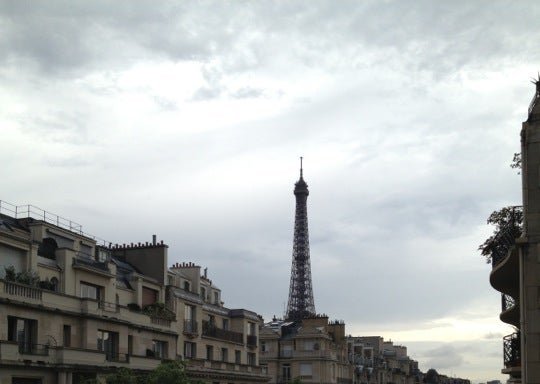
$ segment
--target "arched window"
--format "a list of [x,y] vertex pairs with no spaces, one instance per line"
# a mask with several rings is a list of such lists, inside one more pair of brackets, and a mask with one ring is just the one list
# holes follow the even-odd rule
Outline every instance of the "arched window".
[[52,238],[45,238],[39,246],[38,251],[38,255],[44,257],[54,260],[55,260],[55,252],[58,247],[56,240]]
[[58,292],[59,288],[59,282],[57,278],[56,277],[52,277],[50,280],[51,286],[51,290],[57,292]]

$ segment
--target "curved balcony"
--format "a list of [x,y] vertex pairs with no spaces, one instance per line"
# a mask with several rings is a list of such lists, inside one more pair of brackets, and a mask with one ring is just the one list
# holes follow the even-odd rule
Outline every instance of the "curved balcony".
[[509,374],[511,378],[509,381],[515,381],[521,377],[521,340],[519,331],[509,335],[508,335],[503,338],[503,345],[504,363],[505,367],[501,372],[505,374]]
[[501,260],[497,263],[493,264],[493,268],[490,275],[490,283],[493,288],[503,293],[508,294],[515,298],[519,298],[519,248],[513,245],[508,251],[506,257]]

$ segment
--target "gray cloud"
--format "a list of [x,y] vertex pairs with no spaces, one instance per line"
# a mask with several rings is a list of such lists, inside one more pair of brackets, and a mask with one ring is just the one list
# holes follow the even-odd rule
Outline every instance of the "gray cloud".
[[[297,156],[305,155],[305,176],[311,191],[308,203],[316,309],[345,322],[391,330],[437,327],[433,321],[446,317],[472,321],[491,315],[498,325],[499,295],[488,286],[489,269],[476,251],[486,232],[485,219],[494,208],[520,202],[520,179],[507,165],[519,147],[519,129],[533,91],[528,81],[539,59],[535,41],[539,8],[534,2],[439,2],[361,1],[259,2],[161,2],[159,7],[148,1],[41,2],[5,1],[0,3],[0,120],[3,134],[0,146],[1,177],[5,187],[0,198],[18,204],[32,203],[81,223],[89,233],[121,243],[149,239],[153,232],[170,245],[170,262],[190,260],[207,267],[214,282],[223,289],[226,305],[252,308],[267,318],[282,314],[288,293],[294,207],[293,184],[298,176]],[[484,357],[490,373],[500,370],[500,356],[488,355],[501,346],[496,330],[478,337],[492,350],[458,343],[424,346],[417,356],[438,369],[482,369],[469,348]],[[159,83],[160,67],[173,64],[179,79]],[[194,66],[189,78],[181,76],[184,65]]]
[[456,368],[460,366],[464,363],[464,359],[462,355],[463,351],[458,351],[455,346],[449,345],[443,345],[443,346],[430,350],[425,355],[430,357],[426,360],[426,365],[433,367],[437,369],[443,369]]

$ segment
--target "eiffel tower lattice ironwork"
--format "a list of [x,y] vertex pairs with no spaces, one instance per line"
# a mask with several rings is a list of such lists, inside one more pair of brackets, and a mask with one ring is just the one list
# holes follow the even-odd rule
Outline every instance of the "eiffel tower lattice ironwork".
[[290,320],[298,320],[316,315],[313,295],[311,275],[307,209],[308,186],[303,177],[302,158],[300,158],[300,178],[295,184],[294,193],[296,202],[292,264],[288,304],[286,317]]

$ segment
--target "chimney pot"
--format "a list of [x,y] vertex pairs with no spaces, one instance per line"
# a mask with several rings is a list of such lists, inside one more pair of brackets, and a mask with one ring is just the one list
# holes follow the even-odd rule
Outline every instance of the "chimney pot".
[[152,236],[152,242],[154,246],[156,245],[156,241],[157,237],[155,234]]

